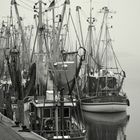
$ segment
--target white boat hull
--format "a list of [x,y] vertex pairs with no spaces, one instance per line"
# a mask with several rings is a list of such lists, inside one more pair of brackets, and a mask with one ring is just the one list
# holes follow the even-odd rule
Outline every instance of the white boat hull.
[[86,103],[82,102],[82,110],[92,112],[111,112],[109,113],[114,112],[122,112],[126,111],[127,107],[127,104],[126,103],[116,102],[112,102],[98,103]]

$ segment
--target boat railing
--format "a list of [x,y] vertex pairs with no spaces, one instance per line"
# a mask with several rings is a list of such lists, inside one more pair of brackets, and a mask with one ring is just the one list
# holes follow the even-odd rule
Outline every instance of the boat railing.
[[115,101],[116,102],[120,102],[121,101],[122,102],[126,100],[125,96],[116,95],[118,96],[115,95],[111,96],[107,95],[109,96],[94,96],[81,99],[82,101],[87,102],[91,102],[93,100],[95,102],[107,102],[105,101],[111,102]]
[[82,130],[78,129],[80,130],[76,129],[78,130],[73,129],[75,130],[71,129],[73,130],[58,130],[60,131],[52,130],[33,130],[34,132],[38,134],[43,136],[50,137],[56,135],[61,136],[65,136],[76,137],[84,135],[84,131],[83,133]]
[[94,92],[90,92],[90,96],[83,97],[82,100],[95,98],[105,96],[122,96],[123,97],[124,96],[125,98],[126,94],[127,93],[116,91],[118,90],[111,89],[107,89],[109,90],[103,90]]

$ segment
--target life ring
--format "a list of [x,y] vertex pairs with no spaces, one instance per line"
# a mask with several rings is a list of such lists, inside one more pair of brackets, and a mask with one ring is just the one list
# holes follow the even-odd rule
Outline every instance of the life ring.
[[54,123],[52,119],[45,119],[44,124],[44,128],[47,130],[52,130],[53,129]]

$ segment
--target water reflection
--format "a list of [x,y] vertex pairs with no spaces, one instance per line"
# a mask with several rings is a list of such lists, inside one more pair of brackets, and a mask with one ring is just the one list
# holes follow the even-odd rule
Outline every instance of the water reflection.
[[88,131],[87,136],[87,140],[126,140],[126,133],[125,135],[126,126],[129,120],[129,116],[126,112],[118,113],[109,114],[101,113],[94,113],[84,112],[84,116],[87,123]]

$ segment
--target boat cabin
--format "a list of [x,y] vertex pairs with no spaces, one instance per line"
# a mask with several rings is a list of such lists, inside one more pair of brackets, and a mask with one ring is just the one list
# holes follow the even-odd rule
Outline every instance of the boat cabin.
[[64,132],[64,134],[69,133],[71,133],[70,132],[72,128],[72,121],[73,107],[77,105],[76,104],[74,101],[73,105],[70,101],[64,101],[64,104],[62,108],[61,104],[53,101],[46,101],[45,104],[43,98],[42,100],[38,99],[39,100],[36,100],[31,103],[30,104],[30,119],[31,129],[39,134],[43,133],[43,136],[48,137],[46,138],[56,135],[61,135],[62,132]]
[[[109,93],[109,91],[111,92],[112,90],[112,92],[116,91],[118,86],[119,86],[116,77],[106,76],[95,77],[93,76],[88,76],[87,79],[87,83],[88,83],[85,88],[84,90],[86,93],[86,89],[89,93],[89,95],[93,95],[96,96],[97,91],[99,95],[99,93],[102,94]],[[89,88],[86,88],[87,87]]]

